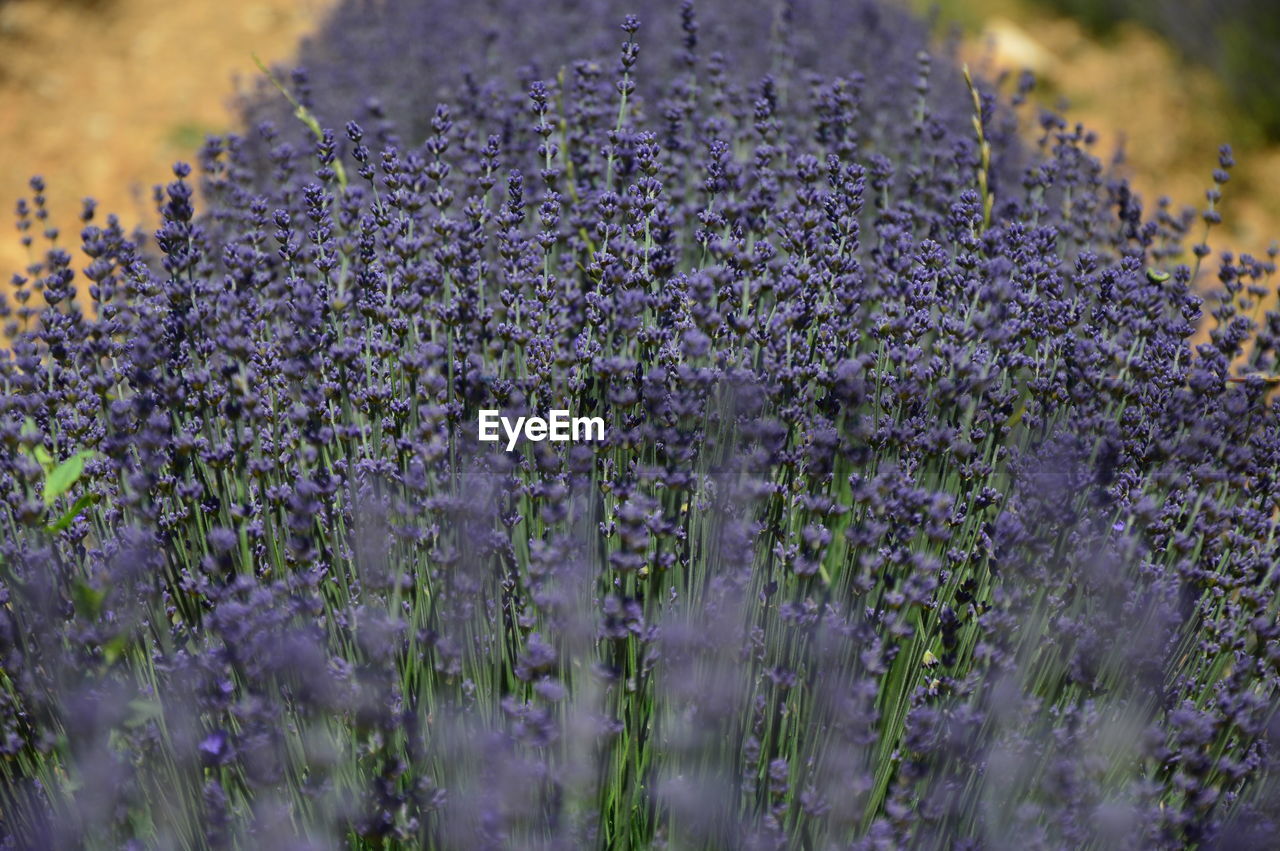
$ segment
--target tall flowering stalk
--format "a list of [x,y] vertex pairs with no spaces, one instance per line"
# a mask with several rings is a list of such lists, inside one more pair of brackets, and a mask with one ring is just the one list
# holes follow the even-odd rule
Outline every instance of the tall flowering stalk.
[[[1042,115],[1038,145],[1020,142],[1017,111],[929,54],[922,27],[877,4],[794,1],[763,9],[684,1],[637,19],[611,3],[493,3],[466,13],[435,4],[345,3],[303,52],[311,71],[275,75],[245,108],[252,131],[209,140],[199,155],[199,192],[185,163],[157,196],[164,221],[151,240],[84,210],[83,270],[49,230],[40,180],[18,221],[35,257],[0,306],[12,343],[0,362],[0,835],[7,847],[636,848],[1264,847],[1276,824],[1280,420],[1269,400],[1280,342],[1280,315],[1256,308],[1273,284],[1274,258],[1223,257],[1209,343],[1190,345],[1204,307],[1181,251],[1196,214],[1152,213],[1090,154],[1085,131]],[[601,442],[489,444],[477,439],[480,410],[520,416],[559,408],[605,420]],[[1210,201],[1232,165],[1225,150]]]

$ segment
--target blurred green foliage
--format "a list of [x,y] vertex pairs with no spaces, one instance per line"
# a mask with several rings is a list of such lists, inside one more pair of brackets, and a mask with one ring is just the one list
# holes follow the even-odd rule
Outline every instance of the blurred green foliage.
[[218,128],[207,124],[195,121],[185,121],[173,125],[168,129],[167,140],[172,147],[184,151],[193,151],[199,149],[208,136],[217,134]]
[[1036,0],[1042,4],[1072,16],[1096,33],[1105,34],[1122,21],[1135,21],[1152,28],[1167,38],[1187,58],[1212,68],[1221,78],[1234,99],[1248,114],[1250,119],[1271,139],[1280,139],[1280,7],[1275,0]]

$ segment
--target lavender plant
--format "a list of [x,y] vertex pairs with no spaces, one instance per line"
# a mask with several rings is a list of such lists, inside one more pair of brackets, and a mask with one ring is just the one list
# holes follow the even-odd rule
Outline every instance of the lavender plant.
[[[1265,310],[1275,257],[1222,256],[1210,309],[1196,292],[1232,156],[1224,148],[1205,213],[1150,210],[1090,153],[1091,137],[1052,114],[1037,116],[1038,141],[1019,141],[1024,84],[1010,104],[929,52],[925,27],[874,3],[669,4],[639,20],[607,3],[371,4],[350,1],[303,51],[310,72],[272,76],[246,108],[252,130],[206,142],[197,181],[184,163],[156,197],[163,223],[149,239],[85,207],[81,270],[49,220],[40,179],[17,212],[33,260],[0,307],[12,343],[1,360],[0,453],[0,848],[1263,848],[1276,827],[1280,420],[1269,400],[1280,342],[1280,313]],[[607,422],[600,442],[491,444],[477,440],[480,410],[515,414],[563,409]],[[1190,343],[1203,313],[1214,326],[1207,343]]]

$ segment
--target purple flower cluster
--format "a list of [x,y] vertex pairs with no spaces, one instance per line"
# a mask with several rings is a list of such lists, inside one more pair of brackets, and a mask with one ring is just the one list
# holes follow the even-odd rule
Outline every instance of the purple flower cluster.
[[[1091,154],[1089,134],[1045,113],[1021,142],[1026,80],[1007,104],[929,52],[925,27],[871,2],[669,3],[639,19],[615,2],[349,3],[302,49],[310,71],[279,76],[246,108],[252,131],[211,140],[156,196],[163,223],[149,240],[86,207],[78,261],[49,225],[39,179],[18,220],[33,259],[0,306],[10,344],[0,362],[0,848],[895,848],[1264,847],[1278,825],[1280,418],[1269,400],[1280,347],[1280,313],[1266,310],[1275,257],[1223,256],[1209,310],[1200,295],[1205,240],[1233,162],[1224,148],[1205,213],[1146,207]],[[562,410],[606,421],[604,441],[497,446],[477,441],[478,412]],[[1203,313],[1214,326],[1206,344],[1191,345]]]

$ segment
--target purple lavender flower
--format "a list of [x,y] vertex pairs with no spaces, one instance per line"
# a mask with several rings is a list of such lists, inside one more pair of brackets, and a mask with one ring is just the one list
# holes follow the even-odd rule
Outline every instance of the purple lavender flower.
[[[932,53],[924,26],[874,2],[674,3],[647,8],[553,0],[458,9],[439,4],[344,2],[300,53],[308,70],[270,76],[243,105],[246,132],[213,139],[156,194],[163,222],[150,239],[86,209],[79,263],[51,232],[40,179],[17,216],[34,258],[0,307],[12,339],[0,370],[0,844],[359,847],[1230,847],[1264,835],[1272,823],[1280,635],[1275,626],[1280,430],[1272,400],[1280,316],[1265,309],[1276,257],[1222,256],[1215,293],[1203,294],[1202,249],[1234,162],[1224,149],[1200,218],[1144,203],[1090,154],[1088,133],[1048,114],[1025,143],[1019,110]],[[560,410],[602,421],[599,440],[481,439],[480,411],[523,420]],[[1206,316],[1209,342],[1190,342]]]

